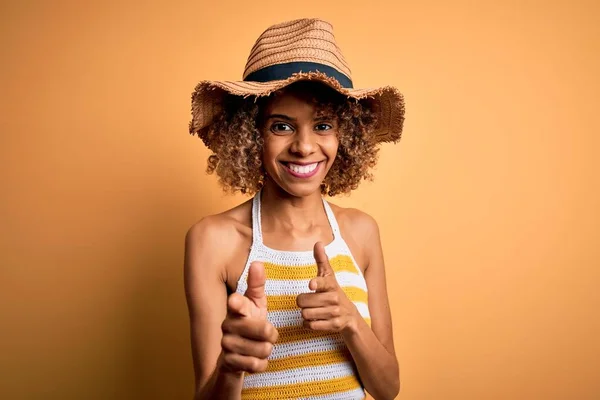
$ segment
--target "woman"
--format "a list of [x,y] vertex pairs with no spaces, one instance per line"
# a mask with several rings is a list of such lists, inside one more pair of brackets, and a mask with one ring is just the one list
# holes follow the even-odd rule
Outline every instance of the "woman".
[[381,245],[376,221],[362,211],[330,205],[322,196],[350,192],[371,175],[380,142],[400,140],[404,115],[403,97],[395,88],[353,89],[349,69],[335,42],[331,25],[319,19],[303,19],[275,25],[262,34],[251,51],[242,82],[200,82],[193,96],[191,133],[200,136],[211,151],[207,172],[216,172],[225,189],[254,195],[253,199],[220,214],[206,217],[192,226],[186,236],[185,282],[191,325],[192,346],[196,378],[196,398],[284,399],[289,398],[349,399],[365,398],[365,390],[377,399],[393,399],[399,391],[399,370],[394,348]]

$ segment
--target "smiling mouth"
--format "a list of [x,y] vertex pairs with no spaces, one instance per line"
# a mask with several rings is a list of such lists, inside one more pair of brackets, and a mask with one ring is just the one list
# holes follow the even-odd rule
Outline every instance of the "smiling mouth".
[[282,162],[282,164],[289,173],[295,177],[304,178],[308,178],[314,176],[318,171],[322,163],[322,161],[318,162],[307,164],[299,164],[288,162]]

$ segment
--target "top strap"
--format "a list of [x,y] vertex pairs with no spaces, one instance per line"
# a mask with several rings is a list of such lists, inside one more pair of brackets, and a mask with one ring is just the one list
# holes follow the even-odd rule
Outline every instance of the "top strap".
[[252,212],[252,219],[253,237],[252,241],[254,246],[256,244],[262,244],[263,240],[262,238],[261,215],[261,206],[260,201],[261,197],[262,189],[255,194],[253,201]]
[[336,219],[332,209],[331,208],[328,202],[323,198],[323,202],[325,210],[328,220],[333,232],[334,238],[334,240],[340,239],[341,237],[339,226]]

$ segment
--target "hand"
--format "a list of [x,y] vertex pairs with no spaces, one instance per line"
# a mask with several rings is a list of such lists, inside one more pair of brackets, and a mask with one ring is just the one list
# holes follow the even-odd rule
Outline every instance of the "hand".
[[356,307],[348,298],[336,280],[335,274],[330,264],[322,243],[316,242],[314,249],[314,255],[317,265],[317,277],[313,278],[309,283],[309,289],[314,290],[316,293],[304,293],[297,296],[297,304],[301,309],[304,327],[312,330],[342,332],[343,333],[355,331],[357,326],[357,319],[361,317]]
[[264,291],[265,279],[265,273],[263,264],[259,262],[253,262],[249,268],[248,277],[248,286],[244,296],[234,292],[228,298],[228,313],[222,325],[223,336],[222,341],[221,367],[226,371],[240,374],[244,372],[263,372],[267,367],[267,360],[278,337],[278,332],[267,319],[267,299]]

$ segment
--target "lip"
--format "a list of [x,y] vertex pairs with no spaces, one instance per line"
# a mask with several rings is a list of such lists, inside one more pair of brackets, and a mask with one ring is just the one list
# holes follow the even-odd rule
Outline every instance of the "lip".
[[318,160],[308,162],[304,161],[298,161],[288,160],[286,161],[282,161],[282,163],[286,164],[290,163],[303,166],[321,162],[324,160],[316,161]]
[[[291,175],[297,178],[301,178],[306,179],[311,177],[317,174],[321,167],[323,163],[323,161],[319,161],[316,166],[314,170],[308,173],[304,174],[298,173],[292,170],[287,166],[287,162],[283,162],[281,163],[287,172]],[[301,162],[293,162],[293,164],[300,165],[308,165],[316,163],[314,162],[307,163]]]

